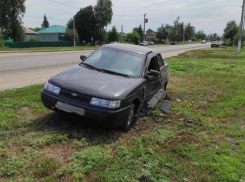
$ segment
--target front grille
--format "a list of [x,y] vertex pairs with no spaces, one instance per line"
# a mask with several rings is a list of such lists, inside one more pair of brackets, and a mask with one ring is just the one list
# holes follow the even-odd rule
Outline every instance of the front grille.
[[[59,94],[60,97],[65,99],[68,100],[78,103],[89,103],[91,99],[91,98],[92,97],[88,96],[74,92],[63,89],[62,88]],[[77,94],[77,96],[72,96],[73,93]]]

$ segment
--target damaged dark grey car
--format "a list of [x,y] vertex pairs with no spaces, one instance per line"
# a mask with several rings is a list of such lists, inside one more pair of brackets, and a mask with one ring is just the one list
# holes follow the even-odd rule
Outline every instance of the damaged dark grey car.
[[70,113],[75,113],[84,117],[89,122],[99,125],[111,127],[119,127],[123,130],[128,131],[135,118],[137,117],[154,95],[161,89],[165,90],[170,78],[170,71],[169,66],[165,59],[162,59],[161,54],[152,49],[138,46],[123,44],[111,44],[100,47],[87,58],[81,55],[82,62],[80,64],[70,68],[52,77],[46,84],[41,93],[41,98],[44,106],[52,110],[63,111]]

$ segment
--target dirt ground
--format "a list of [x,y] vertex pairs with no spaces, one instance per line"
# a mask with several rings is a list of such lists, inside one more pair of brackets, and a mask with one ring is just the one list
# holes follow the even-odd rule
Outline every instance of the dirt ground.
[[[75,64],[63,64],[59,65],[33,68],[23,69],[8,71],[4,71],[0,72],[0,91],[28,86],[36,84],[45,84],[48,79],[52,76],[60,72],[61,71],[66,69],[74,65]],[[175,51],[163,52],[162,55],[164,58],[168,58],[174,56],[176,56],[184,52],[195,49],[200,49],[200,46],[199,48],[195,48],[179,50]],[[44,54],[48,54],[46,53],[16,53],[12,54],[6,53],[8,54],[4,54],[0,55],[0,59],[2,55],[3,56],[12,56],[31,55],[37,54],[39,55]],[[47,53],[49,54],[53,54],[55,53]]]

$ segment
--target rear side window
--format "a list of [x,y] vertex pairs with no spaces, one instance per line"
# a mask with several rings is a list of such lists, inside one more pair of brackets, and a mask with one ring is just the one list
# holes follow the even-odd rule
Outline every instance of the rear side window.
[[157,55],[157,59],[159,67],[165,66],[164,65],[164,63],[160,55]]

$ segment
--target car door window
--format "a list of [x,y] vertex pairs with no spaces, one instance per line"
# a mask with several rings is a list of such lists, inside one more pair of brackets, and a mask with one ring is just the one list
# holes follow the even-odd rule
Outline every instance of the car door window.
[[157,60],[156,56],[152,58],[148,67],[148,71],[152,70],[159,71]]
[[160,55],[157,55],[157,58],[159,67],[165,66],[164,65],[164,63]]

